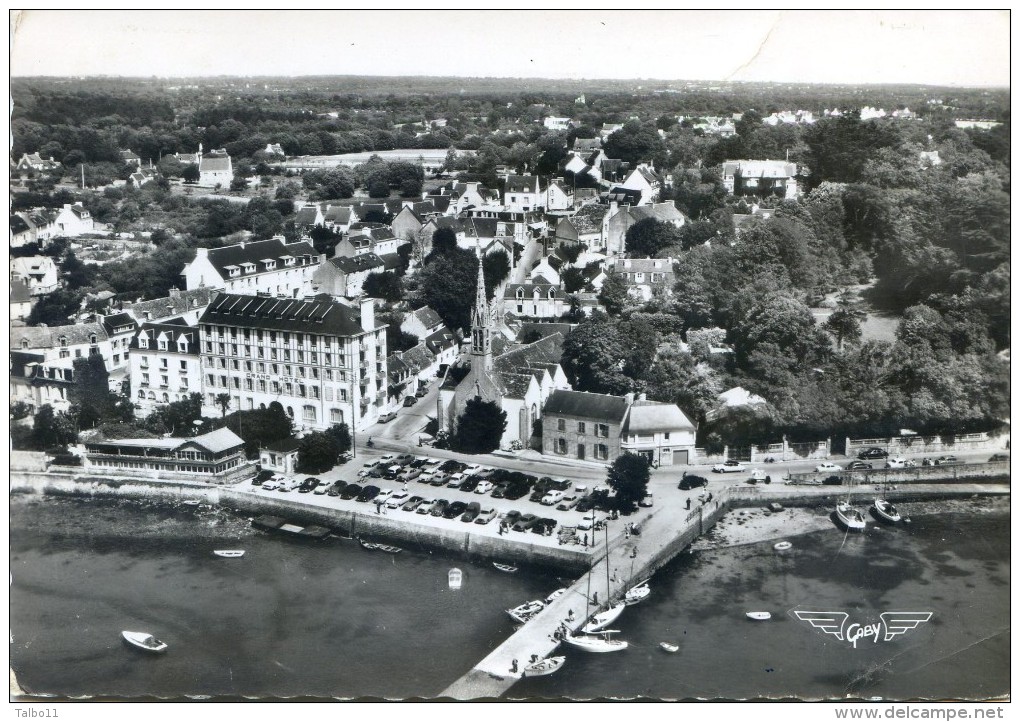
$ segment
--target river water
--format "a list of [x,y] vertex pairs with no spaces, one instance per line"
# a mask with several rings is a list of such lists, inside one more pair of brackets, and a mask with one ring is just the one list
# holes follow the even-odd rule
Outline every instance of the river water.
[[[305,542],[252,530],[246,518],[224,511],[120,500],[16,496],[11,500],[11,662],[23,690],[35,694],[153,697],[435,697],[513,632],[505,609],[545,595],[562,584],[555,577],[527,572],[509,575],[489,567],[409,549],[398,555],[368,552],[346,539]],[[566,665],[554,676],[521,681],[509,697],[583,698],[647,696],[660,699],[785,697],[990,698],[1009,692],[1009,516],[1003,513],[916,514],[910,526],[870,526],[867,534],[845,538],[837,529],[792,537],[794,550],[777,554],[770,543],[684,554],[653,577],[651,598],[628,610],[614,625],[631,647],[622,653],[594,655],[568,649]],[[885,611],[931,611],[932,620],[890,641],[859,641],[856,649],[792,617],[796,609],[844,610],[858,624],[874,623]],[[170,645],[166,655],[152,657],[125,647],[120,638],[123,629],[151,632]],[[465,572],[461,590],[449,590],[447,572],[455,565]],[[770,622],[747,621],[743,613],[756,608],[773,611]],[[211,553],[220,548],[245,548],[245,557],[225,560]],[[681,652],[670,655],[657,648],[660,641],[678,642]]]

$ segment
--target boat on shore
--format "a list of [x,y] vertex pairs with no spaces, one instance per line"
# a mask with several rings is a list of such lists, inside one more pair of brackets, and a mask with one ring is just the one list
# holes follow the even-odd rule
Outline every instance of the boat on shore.
[[625,605],[630,606],[638,603],[647,598],[650,594],[650,589],[648,585],[648,580],[646,580],[636,585],[625,593],[624,600]]
[[840,502],[836,507],[835,513],[838,521],[847,529],[851,531],[864,531],[866,527],[865,519],[862,513],[847,502]]
[[608,635],[615,630],[603,630],[600,634],[605,636],[585,635],[572,635],[565,637],[564,641],[568,644],[584,651],[595,653],[607,653],[625,650],[629,645],[626,641],[616,640],[611,639]]
[[774,544],[774,549],[778,551],[783,551],[788,550],[792,548],[792,543],[788,541],[782,541]]
[[195,507],[202,503],[198,500],[188,499],[181,502],[182,505]]
[[319,540],[326,538],[332,533],[330,529],[316,525],[302,526],[291,522],[285,518],[268,515],[261,515],[251,521],[253,527],[269,531],[277,531],[301,538]]
[[125,641],[136,648],[152,653],[160,654],[165,652],[168,647],[166,643],[159,640],[149,633],[145,632],[122,631],[122,636]]
[[675,644],[667,642],[660,642],[659,647],[664,651],[668,653],[675,653],[679,651],[679,646]]
[[498,570],[507,573],[514,573],[518,571],[518,567],[512,565],[493,562],[493,566]]
[[564,594],[569,590],[565,587],[556,590],[548,596],[544,599],[547,605]]
[[545,676],[554,673],[565,663],[565,656],[558,656],[540,660],[524,667],[522,676],[529,677]]
[[887,500],[879,499],[874,500],[873,508],[875,515],[881,520],[891,523],[895,523],[901,521],[902,517],[894,505]]
[[763,621],[770,620],[772,616],[770,612],[764,611],[750,611],[746,612],[746,616],[750,619],[757,621]]
[[624,603],[620,603],[600,613],[592,615],[587,624],[581,630],[587,634],[598,632],[613,623],[622,613],[627,605]]
[[545,603],[539,600],[532,600],[512,609],[506,610],[509,616],[516,621],[522,624],[526,623],[545,608]]
[[245,550],[213,550],[214,555],[226,558],[237,558],[241,557],[245,554]]

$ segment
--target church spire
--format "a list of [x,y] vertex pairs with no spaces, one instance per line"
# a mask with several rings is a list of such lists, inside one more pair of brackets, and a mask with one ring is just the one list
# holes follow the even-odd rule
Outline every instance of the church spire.
[[487,295],[485,287],[482,258],[479,244],[476,248],[476,253],[478,260],[478,277],[476,295],[476,301],[472,316],[472,344],[471,353],[480,364],[479,368],[491,369],[491,337],[492,325],[487,300]]

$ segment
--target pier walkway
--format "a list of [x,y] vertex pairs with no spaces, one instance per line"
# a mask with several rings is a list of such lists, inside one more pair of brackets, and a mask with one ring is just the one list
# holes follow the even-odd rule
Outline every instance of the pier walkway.
[[[606,600],[618,601],[629,588],[649,577],[714,525],[730,508],[764,505],[774,501],[800,503],[824,502],[828,497],[837,498],[847,493],[846,487],[786,487],[775,485],[770,488],[725,488],[688,511],[669,504],[660,506],[642,522],[639,535],[625,535],[626,517],[608,522],[608,550],[605,532],[600,532],[599,545],[592,551],[593,571],[577,580],[566,592],[519,629],[468,672],[442,692],[440,696],[458,699],[496,698],[506,693],[522,676],[521,672],[533,654],[542,658],[571,649],[555,640],[554,632],[563,624],[576,633],[585,622],[586,598],[590,586],[592,596],[604,607]],[[882,492],[888,499],[963,496],[979,494],[1009,495],[1009,485],[963,484],[944,485],[918,484]],[[515,659],[518,672],[511,672]],[[864,497],[865,487],[857,490]],[[573,611],[573,622],[566,621]],[[609,577],[607,581],[607,556]]]

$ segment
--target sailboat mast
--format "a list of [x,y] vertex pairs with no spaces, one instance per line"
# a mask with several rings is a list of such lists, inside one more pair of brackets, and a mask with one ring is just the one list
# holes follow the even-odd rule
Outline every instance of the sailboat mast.
[[609,568],[610,562],[608,552],[608,523],[603,521],[605,532],[605,548],[606,570],[607,585],[605,602],[608,608],[611,608],[612,591],[611,590]]

